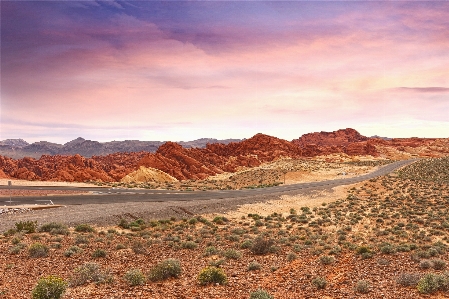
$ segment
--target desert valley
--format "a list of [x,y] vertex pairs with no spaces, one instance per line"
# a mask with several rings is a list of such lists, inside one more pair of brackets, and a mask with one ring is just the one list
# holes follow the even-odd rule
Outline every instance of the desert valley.
[[[1,200],[0,229],[3,234],[0,238],[0,298],[134,298],[428,298],[448,298],[449,274],[445,273],[449,257],[449,138],[394,138],[364,137],[352,128],[331,132],[310,133],[290,141],[262,134],[243,140],[184,147],[174,142],[162,143],[155,151],[119,152],[103,155],[44,155],[40,158],[0,156]],[[30,186],[51,186],[138,190],[158,190],[165,192],[215,192],[238,192],[242,190],[263,190],[302,183],[353,178],[372,173],[401,159],[410,161],[407,165],[387,174],[358,182],[332,186],[236,196],[193,201],[133,202],[131,194],[126,201],[119,203],[68,205],[47,209],[19,205],[21,200],[30,197],[85,196],[94,192],[78,190],[46,190],[26,189]],[[38,297],[40,292],[51,292],[51,297]],[[17,189],[10,190],[5,186],[9,180]],[[10,195],[14,200],[14,210],[7,202]]]

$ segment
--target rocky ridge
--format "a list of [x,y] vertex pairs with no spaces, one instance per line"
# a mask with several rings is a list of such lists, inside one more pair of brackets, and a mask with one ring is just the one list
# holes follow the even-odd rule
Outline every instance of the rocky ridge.
[[[263,134],[257,134],[251,138],[239,142],[221,143],[209,143],[203,148],[196,147],[186,148],[177,143],[167,142],[161,145],[155,153],[144,151],[128,153],[122,152],[88,158],[78,155],[45,155],[38,159],[28,157],[16,160],[6,157],[0,156],[0,177],[13,178],[29,180],[40,180],[78,182],[92,181],[117,182],[130,173],[138,169],[142,166],[156,169],[162,171],[178,180],[193,180],[202,179],[225,172],[235,172],[243,169],[256,167],[266,162],[271,162],[283,158],[304,159],[331,156],[333,160],[340,155],[346,157],[366,156],[375,159],[407,159],[413,157],[439,157],[449,155],[449,138],[443,139],[408,138],[387,140],[380,138],[370,138],[363,136],[353,129],[345,129],[332,132],[323,132],[306,134],[291,142]],[[96,142],[83,140],[79,138],[67,144],[66,148],[87,144],[95,147]],[[52,147],[50,143],[40,143],[41,146]]]

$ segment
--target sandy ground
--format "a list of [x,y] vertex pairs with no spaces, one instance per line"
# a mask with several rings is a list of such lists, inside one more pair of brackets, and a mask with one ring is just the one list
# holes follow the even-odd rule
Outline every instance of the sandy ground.
[[237,208],[237,210],[226,213],[229,218],[236,218],[238,219],[249,214],[258,214],[262,216],[267,216],[275,213],[290,214],[290,209],[295,209],[296,211],[300,211],[301,207],[307,207],[311,208],[320,206],[324,203],[327,204],[336,200],[345,198],[347,195],[347,190],[359,184],[355,184],[335,187],[330,190],[325,190],[315,191],[305,195],[301,194],[295,195],[283,195],[276,199],[261,203],[245,204]]

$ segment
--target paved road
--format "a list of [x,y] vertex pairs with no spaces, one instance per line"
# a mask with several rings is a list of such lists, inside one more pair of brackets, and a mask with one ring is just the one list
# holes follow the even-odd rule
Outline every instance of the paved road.
[[[304,183],[265,188],[238,190],[191,191],[154,190],[146,189],[142,190],[132,189],[90,187],[31,187],[11,186],[12,189],[41,190],[69,190],[90,192],[93,194],[83,195],[46,196],[12,197],[12,205],[25,204],[46,204],[51,200],[54,204],[63,205],[100,204],[112,203],[135,202],[149,202],[182,201],[219,199],[261,195],[277,195],[286,192],[294,191],[320,189],[356,183],[389,173],[403,166],[413,163],[418,160],[414,159],[395,162],[382,167],[375,171],[361,176],[316,182]],[[0,205],[9,204],[9,198],[1,198]],[[8,186],[0,186],[0,189],[8,189]]]

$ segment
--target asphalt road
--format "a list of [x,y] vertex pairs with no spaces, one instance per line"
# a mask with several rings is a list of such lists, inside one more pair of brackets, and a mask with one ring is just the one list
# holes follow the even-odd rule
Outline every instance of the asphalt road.
[[[157,190],[145,189],[100,188],[98,187],[35,187],[11,186],[10,189],[33,190],[70,190],[88,192],[92,194],[84,195],[40,196],[18,197],[12,197],[12,205],[33,204],[46,204],[51,202],[58,205],[106,204],[111,203],[136,202],[155,202],[203,200],[233,198],[260,195],[278,195],[286,192],[306,190],[317,190],[356,183],[387,174],[403,166],[413,163],[418,160],[414,159],[395,162],[384,166],[373,172],[361,176],[316,182],[302,183],[265,188],[237,190],[190,191]],[[0,205],[10,205],[9,198],[5,197],[0,199]],[[0,186],[0,189],[8,189],[8,186]]]

